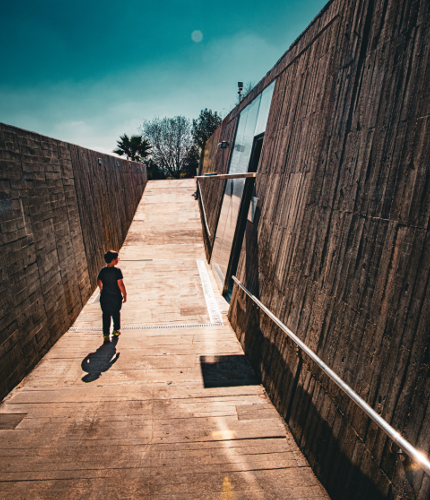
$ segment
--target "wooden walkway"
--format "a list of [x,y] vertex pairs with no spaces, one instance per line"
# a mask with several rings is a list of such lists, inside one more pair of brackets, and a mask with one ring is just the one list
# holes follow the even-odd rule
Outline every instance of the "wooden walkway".
[[120,255],[129,300],[122,309],[122,334],[118,341],[102,346],[101,314],[96,291],[71,329],[62,337],[36,368],[0,405],[0,499],[169,499],[206,500],[301,499],[328,498],[249,366],[226,316],[228,305],[220,295],[204,256],[198,207],[194,198],[195,182],[191,180],[149,182]]

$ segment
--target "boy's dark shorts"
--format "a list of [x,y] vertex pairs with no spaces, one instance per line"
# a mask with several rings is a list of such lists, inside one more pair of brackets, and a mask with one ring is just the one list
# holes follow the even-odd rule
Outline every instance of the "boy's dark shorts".
[[122,306],[122,296],[120,296],[112,294],[104,294],[102,293],[100,298],[100,302],[103,313],[104,312],[108,313],[112,311],[113,312],[121,310]]

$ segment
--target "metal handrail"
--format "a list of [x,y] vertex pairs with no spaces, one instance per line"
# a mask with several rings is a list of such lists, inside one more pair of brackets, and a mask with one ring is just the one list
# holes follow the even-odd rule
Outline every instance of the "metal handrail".
[[211,173],[200,176],[196,176],[193,178],[198,179],[214,179],[212,178],[221,179],[233,179],[252,178],[257,176],[257,172],[247,172],[245,173],[220,174],[212,173]]
[[204,206],[203,197],[201,193],[201,190],[200,185],[198,179],[197,181],[197,188],[198,194],[200,198],[203,213],[203,217],[205,225],[209,238],[211,237],[211,234],[208,226],[205,209]]
[[309,348],[287,327],[277,318],[250,292],[245,287],[234,275],[233,278],[234,281],[278,326],[337,384],[375,423],[400,447],[400,449],[415,461],[430,475],[430,463],[426,456],[415,448],[407,441],[377,413],[359,396]]

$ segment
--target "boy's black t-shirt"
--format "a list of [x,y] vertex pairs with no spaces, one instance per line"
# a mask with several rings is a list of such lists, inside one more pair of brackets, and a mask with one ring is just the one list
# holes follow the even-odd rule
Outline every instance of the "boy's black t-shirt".
[[118,285],[117,281],[124,278],[121,269],[114,267],[103,267],[100,272],[97,279],[102,281],[103,286],[102,291],[103,294],[107,293],[116,295],[121,296],[121,292]]

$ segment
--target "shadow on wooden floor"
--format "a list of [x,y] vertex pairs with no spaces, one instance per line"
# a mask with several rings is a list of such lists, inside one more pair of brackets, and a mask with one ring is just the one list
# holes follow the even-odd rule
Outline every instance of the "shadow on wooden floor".
[[217,356],[200,356],[200,364],[205,388],[228,387],[238,386],[259,385],[260,383],[249,363],[244,355],[221,355]]

